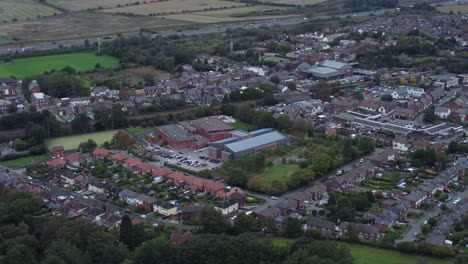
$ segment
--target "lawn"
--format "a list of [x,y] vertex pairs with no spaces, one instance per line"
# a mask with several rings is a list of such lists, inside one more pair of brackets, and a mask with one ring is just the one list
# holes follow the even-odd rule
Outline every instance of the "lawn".
[[63,68],[66,66],[70,66],[78,71],[82,71],[94,69],[96,64],[99,62],[102,68],[110,68],[118,65],[118,61],[116,58],[108,56],[99,56],[89,53],[78,53],[74,54],[59,55],[35,57],[16,60],[8,63],[0,64],[0,76],[14,76],[18,78],[21,78],[33,76],[41,74],[45,71],[49,71],[53,69],[58,70]]
[[234,123],[228,124],[232,127],[236,129],[237,129],[245,131],[251,131],[253,128],[253,126],[249,124],[242,122],[239,121]]
[[278,57],[274,57],[275,56],[271,57],[265,57],[263,60],[267,62],[271,62],[278,63],[283,61],[287,61],[287,59],[285,59]]
[[27,156],[12,160],[4,161],[0,162],[0,164],[7,167],[18,168],[23,168],[32,163],[41,162],[43,162],[51,159],[50,158],[49,156],[45,154],[41,154],[43,155],[39,155]]
[[299,167],[295,164],[279,164],[268,168],[262,173],[261,177],[264,183],[266,184],[270,184],[275,180],[286,183],[288,180],[290,175],[295,172],[298,168]]
[[[343,242],[336,242],[345,245],[350,249],[354,264],[376,264],[374,263],[383,264],[418,264],[423,257],[415,255],[401,253],[397,251],[372,247],[364,245],[354,244]],[[277,247],[288,248],[292,245],[295,241],[291,239],[281,238],[277,237],[272,239],[273,245]],[[441,259],[429,257],[424,257],[428,261],[423,263],[436,264],[451,264],[452,262],[447,259]]]
[[130,128],[126,130],[132,135],[135,136],[143,132],[150,131],[154,130],[152,129],[154,128],[145,128],[138,127],[134,128]]
[[9,44],[12,42],[8,39],[2,38],[0,38],[0,45],[4,45]]
[[[377,248],[357,244],[343,243],[347,245],[350,249],[355,264],[372,264],[376,263],[383,264],[399,264],[403,263],[408,264],[417,264],[423,257],[417,255],[405,254],[397,251]],[[453,263],[447,259],[441,259],[426,257],[424,257],[428,262],[423,263],[436,264],[448,264]]]
[[112,130],[110,131],[106,131],[79,135],[54,138],[48,139],[46,143],[47,147],[49,150],[53,147],[58,146],[63,146],[65,150],[71,150],[78,149],[78,145],[82,142],[87,141],[89,139],[93,139],[99,146],[106,141],[111,141],[113,136],[119,130]]

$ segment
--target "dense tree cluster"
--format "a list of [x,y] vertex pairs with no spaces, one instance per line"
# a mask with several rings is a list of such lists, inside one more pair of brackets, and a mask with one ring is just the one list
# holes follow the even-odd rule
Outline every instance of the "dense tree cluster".
[[330,197],[328,203],[329,214],[329,218],[335,221],[339,220],[342,221],[354,221],[354,213],[357,211],[364,211],[368,209],[371,205],[371,204],[375,202],[375,198],[371,191],[366,192],[353,192],[345,194],[335,192],[330,194]]

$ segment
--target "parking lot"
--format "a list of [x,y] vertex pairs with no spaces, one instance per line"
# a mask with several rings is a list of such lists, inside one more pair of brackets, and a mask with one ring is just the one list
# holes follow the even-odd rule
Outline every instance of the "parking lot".
[[221,166],[222,162],[218,160],[213,160],[208,157],[208,148],[197,150],[184,149],[180,150],[172,150],[167,148],[159,147],[151,148],[150,146],[150,150],[154,153],[161,164],[165,162],[174,165],[178,166],[182,168],[194,171],[211,170],[215,170]]

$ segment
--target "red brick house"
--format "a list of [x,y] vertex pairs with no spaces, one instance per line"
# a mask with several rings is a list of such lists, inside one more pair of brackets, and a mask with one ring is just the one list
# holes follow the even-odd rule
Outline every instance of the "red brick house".
[[48,169],[49,168],[55,168],[64,167],[66,165],[66,161],[62,159],[54,159],[54,160],[47,162]]
[[66,156],[64,159],[68,165],[75,167],[78,167],[86,162],[86,157],[82,154],[78,152],[76,152]]
[[103,159],[108,156],[110,152],[109,151],[109,150],[101,148],[96,148],[92,153],[92,158],[96,160],[97,159]]
[[120,153],[113,154],[111,158],[114,164],[123,164],[129,157],[125,155]]
[[62,146],[57,146],[52,148],[51,154],[54,159],[59,158],[65,157],[64,156],[64,147]]

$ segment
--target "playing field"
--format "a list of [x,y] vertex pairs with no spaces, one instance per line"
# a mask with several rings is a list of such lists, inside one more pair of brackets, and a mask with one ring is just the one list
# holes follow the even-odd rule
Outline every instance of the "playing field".
[[99,62],[102,68],[109,68],[118,65],[118,59],[108,56],[98,56],[88,53],[76,53],[78,54],[55,55],[51,56],[31,57],[32,58],[19,59],[8,63],[0,64],[0,76],[14,76],[18,78],[22,78],[41,74],[45,71],[48,71],[53,69],[58,70],[63,68],[66,66],[70,66],[79,71],[94,69],[96,64]]
[[236,129],[242,130],[245,131],[251,131],[253,128],[253,126],[249,124],[244,122],[239,121],[234,123],[228,124],[232,127]]
[[459,12],[463,14],[468,13],[468,4],[463,4],[465,5],[461,5],[443,6],[437,7],[437,10],[442,11],[440,12],[448,13],[452,10],[455,14]]
[[259,0],[259,2],[266,3],[284,4],[297,5],[303,6],[308,5],[313,5],[325,2],[328,0]]
[[55,9],[38,3],[34,4],[35,1],[15,0],[2,0],[0,3],[0,22],[9,22],[13,20],[19,20],[34,19],[39,16],[41,17],[48,16],[61,13],[60,11]]
[[128,128],[127,130],[131,135],[135,136],[143,132],[150,131],[154,130],[152,129],[154,128],[145,128],[137,127],[135,128]]
[[161,14],[178,13],[194,11],[206,10],[224,8],[230,8],[240,6],[246,6],[244,4],[233,2],[214,0],[171,0],[169,1],[165,1],[132,6],[109,9],[104,10],[104,12],[121,13],[126,13],[142,15],[157,14]]
[[47,140],[46,145],[49,150],[56,146],[63,146],[65,150],[71,150],[78,149],[78,145],[82,142],[84,142],[91,138],[93,140],[99,145],[103,144],[106,141],[111,141],[113,136],[119,130],[112,130],[110,131],[99,132],[80,135],[70,136],[65,137],[53,138]]
[[265,184],[270,184],[275,180],[286,183],[288,180],[290,175],[295,172],[298,168],[299,167],[295,164],[279,164],[268,168],[263,172],[261,176],[264,183]]

